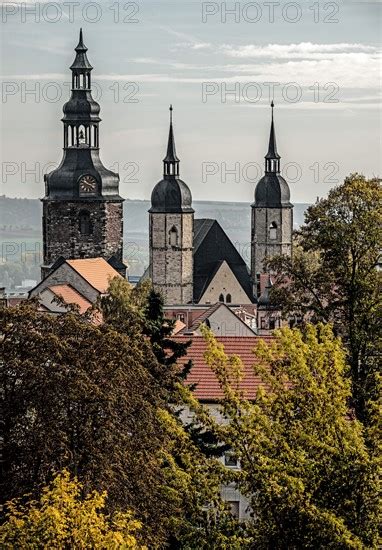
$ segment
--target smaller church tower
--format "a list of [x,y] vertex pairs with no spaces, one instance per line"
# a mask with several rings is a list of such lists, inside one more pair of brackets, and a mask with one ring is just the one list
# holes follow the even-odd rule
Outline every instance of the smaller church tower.
[[273,112],[274,104],[272,100],[271,107],[272,111],[269,144],[268,151],[265,157],[265,173],[258,183],[255,190],[255,200],[252,206],[251,256],[251,270],[253,282],[258,282],[259,273],[264,271],[263,262],[265,258],[269,259],[277,255],[286,255],[291,256],[292,250],[293,206],[290,201],[290,191],[287,182],[280,174],[280,156],[277,151]]
[[88,59],[81,29],[74,62],[71,66],[72,76],[71,98],[63,107],[63,158],[58,168],[45,175],[45,195],[43,199],[43,248],[44,264],[42,268],[42,277],[46,276],[58,258],[73,259],[101,257],[108,261],[123,275],[127,269],[122,262],[123,236],[122,224],[123,220],[122,204],[123,200],[119,194],[119,175],[109,170],[102,164],[99,154],[99,143],[100,105],[92,98],[91,87],[91,66]]
[[166,305],[185,304],[193,301],[193,243],[194,211],[192,207],[192,196],[189,188],[179,177],[179,160],[176,154],[172,117],[172,106],[170,106],[170,123],[167,152],[166,156],[163,161],[164,169],[163,179],[154,186],[151,198],[151,207],[149,211],[150,221],[150,277],[156,290],[162,293]]

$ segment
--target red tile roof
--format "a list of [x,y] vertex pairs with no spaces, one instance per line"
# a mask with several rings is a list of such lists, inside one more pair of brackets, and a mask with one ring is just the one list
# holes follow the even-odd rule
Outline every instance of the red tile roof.
[[92,305],[90,301],[89,301],[76,290],[68,284],[63,284],[61,285],[55,285],[48,287],[55,295],[59,297],[67,304],[75,304],[79,306],[79,311],[82,315]]
[[102,294],[106,293],[111,279],[122,276],[103,258],[90,258],[88,259],[82,259],[66,260],[68,264],[88,282],[92,286]]
[[[194,394],[198,399],[208,401],[217,401],[223,397],[223,393],[215,375],[204,359],[204,353],[206,350],[207,344],[202,336],[192,336],[192,345],[188,348],[186,358],[183,357],[180,361],[184,364],[186,359],[191,359],[193,363],[191,370],[186,380],[187,384],[196,384],[196,388]],[[260,379],[253,371],[252,366],[257,360],[252,351],[260,339],[271,342],[273,338],[272,336],[264,337],[217,337],[217,341],[223,345],[227,356],[238,355],[241,359],[244,366],[244,376],[241,384],[241,388],[245,393],[245,397],[249,399],[255,398],[257,390],[262,384]],[[178,335],[173,338],[177,342],[186,342],[190,340],[190,337]]]

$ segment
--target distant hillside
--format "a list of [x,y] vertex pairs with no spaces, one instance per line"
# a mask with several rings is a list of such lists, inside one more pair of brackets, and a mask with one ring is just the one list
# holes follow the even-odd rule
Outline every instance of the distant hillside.
[[[42,214],[42,203],[37,199],[19,199],[0,196],[0,239],[2,247],[2,265],[0,265],[0,286],[12,287],[16,285],[20,285],[22,280],[26,278],[39,279],[39,268],[42,258],[36,258],[32,253],[25,254],[24,250],[39,250],[41,256],[42,244],[41,220]],[[251,209],[249,203],[199,201],[193,202],[196,218],[215,218],[227,233],[244,259],[249,263],[250,259],[250,249],[249,245],[250,237]],[[124,201],[124,258],[129,266],[129,274],[134,275],[141,275],[148,264],[149,253],[148,248],[148,210],[150,206],[149,201],[128,200]],[[304,212],[309,205],[300,203],[294,206],[294,224],[297,228],[304,220]],[[14,253],[9,253],[15,246]]]
[[[23,199],[0,196],[0,230],[9,232],[13,230],[17,232],[25,230],[41,231],[42,205],[39,199]],[[234,233],[234,240],[239,236],[248,235],[250,224],[250,207],[247,203],[200,201],[193,202],[197,218],[216,218],[226,231]],[[129,234],[148,234],[148,210],[150,206],[149,201],[137,200],[125,200],[124,206],[125,237],[129,238]],[[300,203],[295,205],[294,212],[295,226],[302,225],[304,212],[309,205]]]

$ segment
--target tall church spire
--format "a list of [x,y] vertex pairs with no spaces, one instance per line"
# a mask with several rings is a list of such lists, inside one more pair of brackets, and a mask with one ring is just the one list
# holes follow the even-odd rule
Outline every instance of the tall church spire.
[[171,104],[169,108],[170,114],[170,122],[167,152],[166,156],[163,161],[164,165],[164,178],[173,177],[179,177],[179,159],[176,154],[175,142],[173,128],[173,116],[172,118],[173,108]]
[[272,111],[271,120],[271,125],[269,143],[268,151],[265,157],[265,171],[272,173],[280,173],[280,156],[277,151],[275,130],[274,123],[274,116],[273,112],[274,108],[274,103],[272,99],[271,106]]
[[100,106],[92,97],[91,88],[91,76],[92,67],[88,60],[81,28],[73,62],[70,68],[72,73],[72,87],[70,97],[63,107],[64,144],[63,159],[57,168],[44,176],[46,188],[43,200],[44,236],[44,274],[48,271],[58,257],[76,258],[102,257],[108,260],[113,256],[120,262],[120,273],[126,272],[122,262],[122,199],[119,194],[119,176],[104,166],[100,158],[99,144]]

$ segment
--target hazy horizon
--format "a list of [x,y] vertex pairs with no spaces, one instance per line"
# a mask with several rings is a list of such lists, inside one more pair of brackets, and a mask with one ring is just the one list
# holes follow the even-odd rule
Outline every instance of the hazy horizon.
[[381,176],[380,42],[381,4],[367,2],[332,2],[317,9],[316,3],[275,3],[273,16],[263,3],[241,3],[234,14],[226,13],[235,4],[210,2],[181,2],[182,10],[176,9],[180,2],[153,2],[120,4],[101,1],[86,10],[73,7],[72,15],[62,3],[55,11],[54,3],[29,1],[23,4],[12,3],[13,10],[3,2],[3,28],[1,48],[3,90],[2,119],[2,180],[0,193],[15,197],[38,198],[44,194],[43,174],[59,164],[62,154],[62,107],[69,96],[70,67],[81,26],[93,69],[94,95],[101,105],[101,157],[105,165],[121,174],[120,194],[125,198],[149,200],[152,188],[161,177],[168,130],[168,105],[174,104],[175,136],[181,176],[188,184],[195,200],[251,202],[256,183],[262,174],[269,133],[271,95],[275,100],[275,124],[283,174],[289,182],[293,203],[312,203],[352,172],[362,172],[368,177]]

